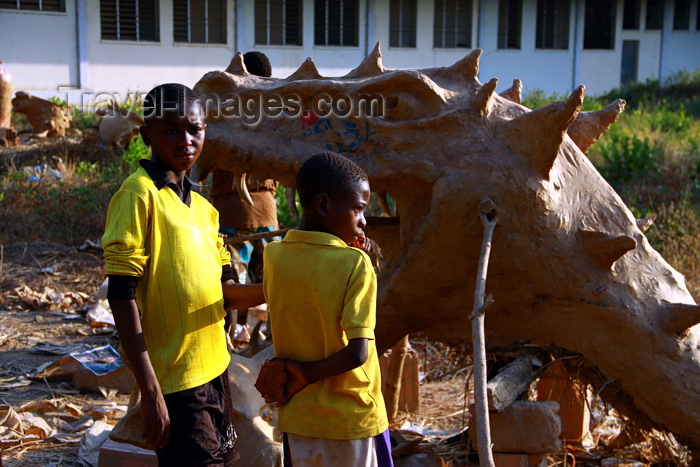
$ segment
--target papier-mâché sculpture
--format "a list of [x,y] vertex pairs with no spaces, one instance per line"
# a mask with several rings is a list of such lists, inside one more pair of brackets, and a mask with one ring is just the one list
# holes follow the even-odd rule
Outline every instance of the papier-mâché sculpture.
[[[443,341],[470,340],[470,313],[483,228],[476,208],[486,196],[496,205],[499,219],[493,240],[486,290],[496,302],[486,311],[486,337],[492,349],[530,343],[583,354],[585,361],[631,397],[631,409],[640,411],[650,421],[666,427],[697,448],[700,444],[700,325],[700,313],[681,276],[651,247],[629,209],[582,153],[613,123],[625,104],[621,100],[596,113],[580,113],[584,90],[578,87],[568,99],[533,111],[519,105],[519,81],[505,94],[509,99],[495,93],[496,79],[483,84],[478,79],[480,49],[450,67],[391,71],[383,68],[379,47],[350,74],[339,78],[322,78],[310,58],[287,79],[262,78],[248,74],[239,53],[226,70],[207,73],[194,89],[209,98],[207,138],[201,162],[238,173],[251,172],[293,187],[296,170],[310,154],[328,149],[340,152],[360,164],[368,174],[373,192],[388,193],[396,202],[399,222],[366,231],[382,248],[387,265],[379,274],[377,337],[380,347],[387,348],[408,332],[423,331]],[[384,107],[381,117],[359,112],[344,117],[343,97],[373,99]],[[267,96],[269,106],[257,116],[233,104]],[[338,106],[320,117],[308,111],[324,94]],[[275,104],[290,104],[274,118]]]

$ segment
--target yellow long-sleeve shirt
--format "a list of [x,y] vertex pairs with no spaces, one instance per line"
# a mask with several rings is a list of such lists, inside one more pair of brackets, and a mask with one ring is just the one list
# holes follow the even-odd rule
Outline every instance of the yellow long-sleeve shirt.
[[107,274],[139,277],[136,295],[147,349],[163,393],[168,394],[201,385],[220,375],[227,367],[230,360],[223,328],[224,312],[221,279],[222,266],[230,264],[230,258],[218,233],[218,214],[208,201],[193,191],[188,207],[170,187],[157,185],[144,168],[140,168],[126,180],[110,202],[104,235],[102,240]]

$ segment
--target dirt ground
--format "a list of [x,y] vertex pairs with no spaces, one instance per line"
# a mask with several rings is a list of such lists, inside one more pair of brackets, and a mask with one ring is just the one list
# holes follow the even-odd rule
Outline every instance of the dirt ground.
[[[2,246],[0,258],[0,276],[2,280],[2,293],[0,297],[0,403],[11,406],[15,411],[31,401],[48,400],[70,402],[81,409],[96,404],[112,402],[126,406],[129,397],[127,393],[77,391],[70,381],[29,380],[41,366],[58,361],[61,351],[85,350],[109,344],[116,348],[118,340],[112,326],[96,328],[91,326],[78,306],[51,310],[49,306],[36,309],[20,299],[17,289],[24,285],[34,291],[41,292],[47,287],[59,292],[81,292],[88,297],[94,297],[104,278],[104,264],[99,250],[91,249],[81,251],[76,248],[57,244],[15,244]],[[467,372],[462,371],[444,381],[421,384],[422,407],[420,413],[403,419],[437,430],[461,431],[466,426],[464,390]],[[8,442],[3,435],[2,466],[66,466],[81,465],[78,458],[78,439],[65,443],[51,438],[21,443]],[[63,413],[43,414],[50,426],[55,427],[76,420]],[[425,340],[420,340],[415,347],[425,347]],[[46,351],[47,344],[55,346],[50,353]],[[434,371],[446,371],[433,366]],[[422,355],[422,363],[429,364]]]
[[[39,415],[58,433],[24,438],[21,442],[8,431],[2,432],[2,466],[81,466],[78,455],[80,440],[87,426],[95,420],[102,419],[113,425],[123,413],[118,410],[96,410],[110,405],[125,406],[130,398],[127,393],[97,388],[93,391],[77,390],[71,381],[59,381],[31,378],[40,369],[70,352],[86,350],[110,344],[116,349],[118,342],[113,326],[94,326],[86,320],[84,301],[96,295],[104,277],[104,264],[99,249],[88,247],[84,249],[57,244],[14,244],[0,246],[0,276],[2,283],[0,298],[0,407],[10,407],[17,413],[28,403],[39,401],[51,401],[56,408]],[[459,436],[467,427],[469,420],[467,408],[472,401],[473,387],[468,347],[452,347],[417,336],[411,336],[411,343],[418,356],[423,380],[420,385],[420,412],[408,415],[402,413],[397,424],[415,431],[423,430],[425,436],[421,450],[436,452],[453,466],[464,465],[473,460]],[[575,454],[578,465],[598,465],[601,457],[623,457],[629,459],[658,459],[654,442],[663,444],[663,440],[645,440],[636,449],[585,451],[578,446],[567,446],[564,450],[549,457],[549,465],[572,465]],[[74,299],[70,304],[30,304],[26,296],[27,289],[42,293],[47,287]],[[8,415],[0,410],[0,426]],[[684,465],[670,460],[667,465]],[[66,428],[77,427],[71,435]],[[638,465],[652,465],[651,461]]]

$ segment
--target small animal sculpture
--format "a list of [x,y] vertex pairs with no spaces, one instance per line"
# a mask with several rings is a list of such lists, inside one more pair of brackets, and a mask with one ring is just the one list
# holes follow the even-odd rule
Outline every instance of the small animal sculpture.
[[36,97],[22,91],[17,91],[12,101],[12,110],[26,115],[28,121],[32,128],[32,132],[35,136],[53,138],[64,137],[70,126],[72,115],[72,111],[70,107],[66,105],[59,105],[47,100]]
[[99,135],[102,143],[120,148],[125,148],[139,133],[139,127],[145,124],[142,116],[132,112],[122,110],[117,103],[113,103],[110,108],[101,108],[96,112],[98,116],[102,117],[99,126]]

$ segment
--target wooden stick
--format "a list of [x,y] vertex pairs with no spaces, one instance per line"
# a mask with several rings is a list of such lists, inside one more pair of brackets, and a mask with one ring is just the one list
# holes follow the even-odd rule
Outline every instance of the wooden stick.
[[479,215],[484,227],[484,231],[478,269],[473,311],[470,317],[472,321],[472,338],[474,358],[473,362],[475,381],[475,410],[477,429],[479,465],[493,467],[494,463],[491,447],[490,427],[488,409],[485,341],[484,320],[484,314],[486,309],[493,301],[490,295],[485,298],[485,286],[493,232],[497,223],[495,206],[490,199],[484,197],[479,206]]
[[282,236],[292,229],[288,228],[273,231],[256,233],[256,234],[245,235],[234,237],[229,238],[225,240],[224,244],[241,243],[246,241],[250,241],[260,239]]

